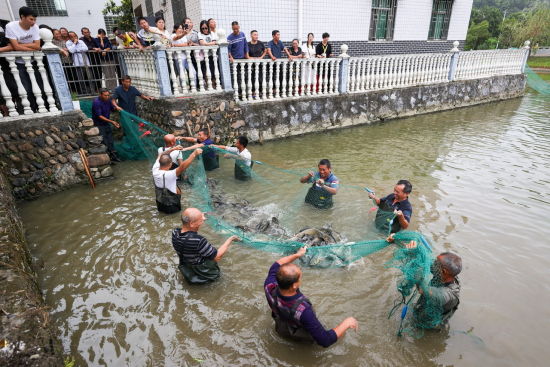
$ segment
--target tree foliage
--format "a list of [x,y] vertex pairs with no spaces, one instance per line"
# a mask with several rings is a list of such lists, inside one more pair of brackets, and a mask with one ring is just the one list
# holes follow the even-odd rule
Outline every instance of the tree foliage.
[[121,0],[121,4],[117,5],[114,0],[107,0],[104,7],[103,12],[104,15],[112,15],[118,17],[117,22],[117,27],[127,31],[135,28],[133,9],[131,0]]
[[[486,49],[495,48],[498,42],[498,48],[521,47],[526,40],[530,40],[533,45],[537,44],[545,46],[550,44],[550,0],[541,1],[517,0],[481,0],[473,3],[486,5],[480,8],[473,7],[466,42],[466,49]],[[513,12],[507,10],[521,8],[521,11]],[[502,10],[503,6],[507,12],[505,19]]]

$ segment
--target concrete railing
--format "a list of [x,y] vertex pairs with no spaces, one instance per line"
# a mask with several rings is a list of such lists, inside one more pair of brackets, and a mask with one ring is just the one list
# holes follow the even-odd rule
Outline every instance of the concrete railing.
[[274,61],[270,59],[236,59],[232,64],[233,83],[235,100],[246,102],[257,102],[269,100],[277,100],[307,96],[315,96],[337,94],[338,90],[340,59],[334,58],[332,59],[302,59],[298,60],[278,59]]
[[397,88],[426,84],[434,84],[449,81],[450,62],[452,55],[449,53],[445,54],[440,53],[436,54],[420,54],[398,55],[390,55],[366,57],[353,57],[349,59],[348,92],[361,92],[373,90]]
[[[50,112],[57,112],[58,110],[54,96],[43,61],[44,53],[37,51],[35,52],[8,52],[0,53],[0,62],[7,66],[6,70],[0,70],[0,92],[7,110],[8,117],[15,117],[21,115],[27,115],[40,114]],[[4,117],[0,112],[0,120]]]
[[166,49],[170,71],[170,79],[174,96],[180,96],[194,94],[201,94],[217,92],[222,92],[222,87],[220,81],[220,74],[218,58],[219,46],[190,46],[186,47],[174,47]]
[[159,97],[161,89],[159,88],[158,81],[158,74],[155,57],[155,51],[151,49],[146,49],[141,51],[136,49],[126,49],[122,50],[118,50],[119,59],[124,66],[123,68],[127,74],[132,78],[132,82],[135,87],[144,93],[152,96]]
[[498,50],[466,51],[458,53],[458,61],[455,76],[455,80],[475,79],[499,75],[519,74],[523,72],[524,63],[529,52],[529,49],[524,48],[522,49]]

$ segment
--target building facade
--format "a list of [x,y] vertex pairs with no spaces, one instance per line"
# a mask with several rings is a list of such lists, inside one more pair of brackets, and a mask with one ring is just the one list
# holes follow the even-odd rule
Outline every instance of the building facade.
[[[4,0],[0,0],[0,19],[11,21],[19,19],[18,11],[21,6],[28,6],[35,10],[38,14],[37,24],[45,24],[53,28],[57,28],[64,27],[79,34],[82,27],[88,27],[94,37],[99,28],[106,29],[109,34],[115,24],[115,17],[109,15],[105,16],[102,12],[105,5],[106,0]],[[120,4],[120,0],[115,0],[115,3]]]
[[283,41],[288,42],[297,37],[303,43],[309,32],[314,33],[316,42],[320,41],[323,32],[328,32],[332,43],[337,46],[343,43],[348,44],[350,55],[429,52],[447,51],[452,48],[452,43],[456,40],[463,46],[466,36],[473,0],[265,0],[261,1],[255,0],[132,0],[135,14],[146,16],[163,15],[169,30],[173,24],[181,23],[185,16],[190,17],[198,28],[198,22],[203,19],[215,18],[219,27],[230,33],[231,22],[236,20],[240,23],[242,31],[248,36],[251,30],[257,30],[262,41],[270,41],[272,30],[279,30]]

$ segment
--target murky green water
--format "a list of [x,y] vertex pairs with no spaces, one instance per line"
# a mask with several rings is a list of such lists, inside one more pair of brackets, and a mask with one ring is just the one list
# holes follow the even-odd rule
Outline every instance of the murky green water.
[[[396,337],[397,322],[386,317],[397,295],[395,284],[396,273],[383,267],[392,254],[388,248],[343,269],[305,269],[302,291],[309,296],[326,327],[333,327],[347,316],[356,316],[361,327],[328,349],[290,344],[276,336],[261,286],[267,270],[279,256],[234,244],[222,262],[223,279],[206,287],[189,287],[176,269],[177,258],[170,244],[169,230],[179,224],[177,216],[166,216],[156,213],[148,162],[123,163],[116,166],[116,180],[101,183],[95,191],[83,186],[21,206],[33,255],[45,263],[39,275],[67,354],[77,357],[79,366],[211,366],[234,365],[259,366],[370,366],[374,365],[545,366],[550,359],[548,344],[550,321],[550,230],[547,223],[550,210],[550,98],[530,94],[525,98],[321,134],[298,137],[251,147],[254,158],[285,168],[311,167],[324,156],[333,160],[334,170],[344,184],[367,185],[381,194],[390,192],[397,178],[410,178],[414,187],[411,199],[414,209],[412,227],[431,239],[437,251],[450,250],[463,256],[461,304],[447,333],[429,333],[419,340]],[[351,187],[340,190],[334,210],[320,213],[302,205],[304,189],[293,175],[272,174],[267,182],[238,183],[222,178],[232,172],[230,161],[212,176],[220,178],[226,191],[241,195],[268,212],[280,213],[282,222],[292,230],[308,225],[330,224],[352,241],[369,235],[369,210],[372,205],[365,193]],[[218,246],[224,238],[204,227],[205,235]]]

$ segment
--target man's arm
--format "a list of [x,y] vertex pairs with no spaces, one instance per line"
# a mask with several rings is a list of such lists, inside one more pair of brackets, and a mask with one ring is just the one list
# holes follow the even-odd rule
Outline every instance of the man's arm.
[[333,329],[326,330],[322,324],[318,320],[313,310],[310,308],[304,311],[300,318],[300,322],[318,344],[326,348],[333,344],[341,337],[342,337],[349,328],[357,329],[357,320],[352,317],[348,317]]
[[117,122],[113,120],[107,118],[102,115],[99,115],[98,118],[103,121],[106,122],[113,124],[116,128],[120,128],[120,124]]
[[144,95],[142,94],[140,94],[139,97],[144,100],[151,101],[154,99],[153,97]]
[[226,252],[233,241],[238,241],[239,237],[235,235],[234,235],[230,237],[219,247],[221,248],[217,249],[217,254],[215,258],[214,257],[214,261],[219,262]]
[[276,261],[279,265],[284,265],[290,263],[291,263],[305,254],[307,250],[307,246],[304,246],[299,249],[295,254],[289,255],[280,259]]
[[337,188],[334,188],[327,185],[323,183],[321,184],[320,184],[323,189],[329,193],[333,195],[336,195],[338,190]]
[[117,104],[116,100],[117,99],[113,97],[111,101],[112,101],[112,104],[114,108],[118,111],[122,111],[123,109]]
[[196,157],[202,153],[202,149],[197,149],[185,160],[180,162],[179,166],[176,169],[176,175],[178,176],[182,174],[190,165]]
[[376,203],[377,205],[381,205],[380,204],[381,199],[376,197],[374,193],[373,194],[372,192],[368,194],[369,198],[373,199]]
[[395,213],[398,219],[400,225],[402,229],[407,229],[409,225],[409,222],[406,215],[403,211],[399,210],[398,209]]
[[24,44],[20,43],[15,39],[9,39],[10,44],[12,47],[14,51],[39,51],[40,49],[40,42],[39,40],[33,41],[33,43],[28,44]]
[[269,48],[270,47],[266,48],[266,51],[268,55],[272,60],[273,61],[277,60],[276,59],[272,53],[271,49]]
[[192,137],[178,136],[176,136],[176,140],[183,140],[190,143],[196,143],[197,141],[197,139]]
[[308,174],[300,178],[300,182],[302,183],[306,183],[310,181],[309,180],[314,176],[314,173],[312,172],[308,172]]

